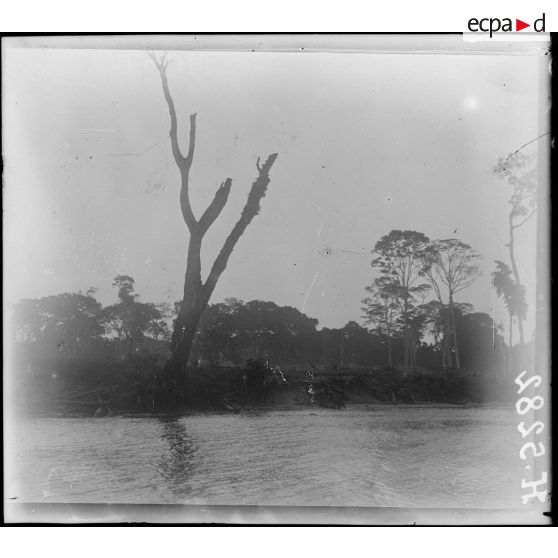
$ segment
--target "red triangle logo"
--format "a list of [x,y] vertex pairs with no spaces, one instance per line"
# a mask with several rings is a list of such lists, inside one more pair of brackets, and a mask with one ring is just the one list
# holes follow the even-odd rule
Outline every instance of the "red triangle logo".
[[516,19],[516,31],[520,31],[528,27],[530,27],[530,24],[528,24],[522,21],[523,20]]

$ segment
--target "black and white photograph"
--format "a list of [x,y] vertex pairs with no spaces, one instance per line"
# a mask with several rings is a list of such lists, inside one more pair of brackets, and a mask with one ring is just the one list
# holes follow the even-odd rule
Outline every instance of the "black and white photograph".
[[454,35],[285,35],[113,35],[12,36],[2,38],[2,109],[4,297],[4,516],[6,522],[74,523],[411,524],[549,524],[551,503],[550,358],[550,105],[551,55],[548,40],[477,42]]

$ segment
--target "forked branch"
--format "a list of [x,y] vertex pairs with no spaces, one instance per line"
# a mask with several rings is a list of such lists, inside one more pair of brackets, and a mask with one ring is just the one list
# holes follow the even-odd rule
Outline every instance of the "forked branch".
[[153,53],[149,54],[159,72],[161,79],[164,94],[168,107],[171,122],[170,133],[172,153],[181,173],[182,185],[180,197],[180,201],[183,217],[188,227],[191,232],[196,229],[198,224],[192,210],[189,195],[189,174],[193,159],[195,147],[196,127],[196,113],[190,115],[190,126],[188,154],[184,156],[181,151],[178,139],[178,127],[176,111],[174,103],[169,87],[166,69],[171,61],[165,53],[159,58]]
[[[183,216],[191,234],[197,239],[198,244],[201,244],[201,239],[220,214],[227,203],[233,181],[229,177],[218,187],[213,200],[198,221],[193,214],[189,197],[189,173],[194,156],[196,133],[196,113],[190,116],[189,148],[186,157],[182,154],[178,140],[178,126],[175,105],[169,88],[166,69],[170,61],[165,53],[159,58],[153,53],[149,54],[159,72],[165,98],[167,103],[171,121],[170,134],[172,150],[176,162],[181,172],[182,184],[180,196],[180,203]],[[215,260],[204,286],[204,298],[208,301],[220,276],[226,267],[230,256],[236,244],[253,218],[257,215],[260,209],[260,201],[265,196],[269,182],[269,172],[277,157],[277,153],[270,154],[266,161],[262,164],[258,156],[256,163],[258,177],[252,185],[247,201],[239,219],[228,236],[220,252]]]
[[216,258],[204,286],[204,299],[209,299],[215,287],[220,276],[226,268],[230,256],[236,244],[254,217],[259,213],[260,207],[260,202],[265,195],[270,181],[269,176],[269,172],[276,159],[279,154],[275,153],[268,156],[267,160],[261,166],[259,158],[256,164],[259,174],[256,180],[252,185],[248,198],[240,217],[227,238],[220,252]]
[[220,186],[216,192],[213,200],[200,218],[199,223],[202,234],[204,234],[218,217],[226,204],[232,185],[232,180],[228,177]]

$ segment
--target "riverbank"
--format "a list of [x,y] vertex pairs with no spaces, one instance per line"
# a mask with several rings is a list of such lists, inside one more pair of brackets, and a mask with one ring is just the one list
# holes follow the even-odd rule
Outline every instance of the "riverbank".
[[[189,416],[218,415],[243,415],[262,414],[272,412],[299,412],[303,415],[318,415],[324,408],[314,404],[273,404],[265,406],[252,406],[242,407],[234,411],[226,408],[214,409],[194,409],[190,407],[178,408],[171,411],[116,412],[97,418],[124,418],[128,419],[139,418],[157,418],[167,420],[178,419]],[[398,404],[374,402],[375,403],[349,403],[342,409],[334,412],[362,411],[374,413],[391,409],[405,410],[410,409],[445,409],[449,410],[476,409],[508,409],[513,410],[513,403],[492,402],[480,403],[417,403],[413,404],[405,403]],[[15,418],[39,419],[68,418],[92,418],[91,413],[59,412],[57,413],[28,413],[23,416],[19,415]]]
[[14,399],[20,414],[43,417],[88,417],[177,414],[196,412],[222,413],[263,412],[276,409],[290,410],[320,408],[341,409],[358,405],[380,406],[384,405],[413,406],[427,405],[457,407],[503,404],[513,398],[508,398],[509,386],[492,375],[453,370],[443,371],[420,371],[410,376],[397,369],[343,369],[279,371],[261,363],[253,363],[250,367],[225,369],[214,368],[189,370],[179,385],[168,381],[161,369],[126,369],[114,367],[109,375],[106,370],[96,375],[89,370],[85,375],[77,368],[51,374],[19,390]]

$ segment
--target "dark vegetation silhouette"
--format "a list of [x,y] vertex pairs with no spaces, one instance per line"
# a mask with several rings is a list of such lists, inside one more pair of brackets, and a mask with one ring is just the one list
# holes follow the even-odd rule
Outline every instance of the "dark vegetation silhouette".
[[413,231],[404,231],[392,230],[389,234],[381,238],[375,245],[374,252],[379,255],[372,261],[372,267],[376,268],[381,274],[381,278],[395,296],[396,305],[399,313],[398,318],[402,331],[404,346],[404,367],[406,373],[411,373],[413,369],[413,364],[416,359],[415,351],[417,334],[420,328],[419,317],[417,310],[417,299],[424,295],[429,288],[425,283],[419,283],[423,276],[424,256],[428,240],[424,234]]
[[[394,338],[402,337],[404,348],[404,369],[407,374],[411,374],[416,363],[418,342],[427,334],[432,335],[441,355],[441,365],[444,369],[461,367],[456,312],[471,311],[455,301],[455,296],[473,283],[479,275],[477,261],[480,257],[470,246],[457,239],[431,240],[421,232],[393,230],[375,244],[372,266],[380,274],[366,290],[371,295],[362,300],[365,323],[373,326],[378,333],[387,336],[388,352],[388,365],[392,366],[392,346]],[[434,295],[433,299],[426,302],[427,297]]]
[[[512,270],[503,262],[499,261],[495,261],[496,269],[492,274],[493,286],[498,296],[502,298],[507,311],[509,319],[508,326],[508,346],[513,347],[513,319],[521,320],[525,319],[527,310],[526,295],[524,286],[517,283],[512,275]],[[512,363],[509,362],[507,367],[509,371]]]
[[[318,328],[318,321],[291,307],[259,300],[245,302],[233,298],[207,306],[193,339],[186,396],[175,397],[165,367],[171,353],[171,327],[182,306],[179,301],[174,312],[166,304],[142,303],[131,276],[119,275],[114,280],[116,303],[103,307],[95,298],[95,288],[83,293],[65,293],[33,300],[23,300],[14,306],[10,317],[13,334],[13,364],[18,372],[12,396],[22,412],[99,416],[116,412],[169,412],[176,409],[237,410],[247,406],[269,406],[279,401],[339,408],[349,402],[417,403],[422,402],[458,403],[508,400],[506,368],[508,349],[488,314],[474,312],[470,305],[454,302],[455,335],[459,337],[460,369],[443,360],[449,310],[435,299],[419,304],[380,280],[377,308],[371,305],[367,328],[352,320],[340,328]],[[392,316],[385,314],[385,303],[394,305]],[[452,343],[449,350],[454,353],[457,349]],[[407,369],[412,359],[412,373]]]
[[[424,272],[428,278],[431,286],[435,293],[442,310],[441,315],[445,324],[444,329],[447,335],[445,344],[446,352],[445,366],[452,366],[451,359],[452,354],[449,350],[449,342],[448,338],[450,333],[453,341],[456,369],[460,367],[460,355],[458,337],[455,319],[456,307],[455,295],[459,293],[473,284],[480,274],[476,261],[481,257],[468,245],[456,238],[441,240],[435,240],[427,245]],[[447,311],[445,311],[443,292],[444,287],[447,293]]]
[[196,113],[190,115],[189,143],[188,152],[184,155],[179,145],[178,134],[178,117],[168,83],[167,70],[170,61],[166,55],[159,57],[152,53],[151,57],[160,75],[163,91],[170,117],[170,135],[172,152],[181,177],[180,205],[183,217],[189,233],[189,241],[186,270],[184,282],[184,293],[174,325],[170,347],[170,355],[166,369],[176,383],[180,384],[184,378],[198,324],[204,311],[207,306],[219,279],[226,268],[233,249],[251,221],[259,213],[261,200],[265,196],[270,179],[269,172],[277,157],[276,153],[270,154],[262,164],[258,158],[256,164],[258,175],[250,190],[247,201],[237,222],[226,239],[212,266],[207,278],[203,282],[201,274],[201,251],[203,238],[211,226],[219,216],[226,204],[232,185],[232,180],[226,177],[217,190],[213,200],[199,218],[195,216],[191,206],[189,194],[189,177],[194,158],[196,135]]

